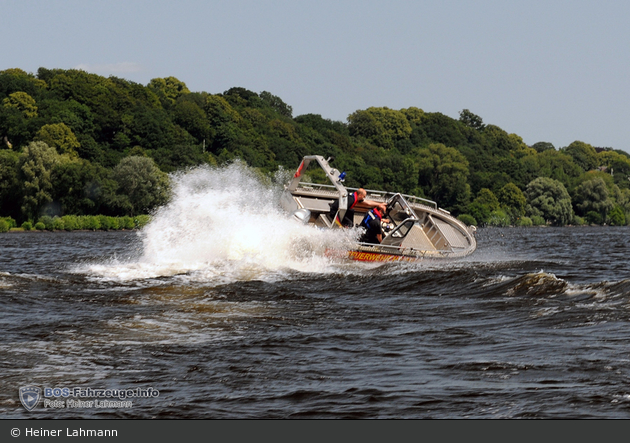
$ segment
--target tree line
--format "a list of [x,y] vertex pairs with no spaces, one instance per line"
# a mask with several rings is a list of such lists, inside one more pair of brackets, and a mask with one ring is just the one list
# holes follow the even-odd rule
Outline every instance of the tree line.
[[[507,132],[464,108],[456,118],[414,107],[397,110],[376,106],[352,113],[344,123],[313,114],[294,116],[291,106],[267,91],[257,93],[238,86],[221,93],[191,92],[183,82],[173,77],[152,79],[146,86],[112,76],[105,77],[79,70],[39,69],[35,75],[16,68],[0,71],[0,216],[34,224],[42,217],[85,216],[132,217],[149,212],[168,201],[170,194],[169,173],[203,164],[219,166],[239,158],[264,174],[272,174],[280,168],[295,170],[304,155],[317,154],[335,158],[334,167],[347,173],[346,185],[415,195],[433,200],[465,222],[474,225],[591,224],[627,225],[630,221],[630,155],[621,150],[594,147],[580,140],[560,149],[544,141],[528,146],[518,135]],[[315,181],[324,179],[315,172],[311,178]]]

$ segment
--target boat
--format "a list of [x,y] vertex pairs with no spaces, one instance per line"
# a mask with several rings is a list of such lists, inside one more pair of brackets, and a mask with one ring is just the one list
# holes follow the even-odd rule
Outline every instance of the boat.
[[[458,258],[468,256],[476,250],[475,226],[468,226],[438,206],[436,202],[415,196],[374,190],[366,190],[367,194],[366,200],[387,205],[384,217],[390,223],[383,223],[383,237],[380,244],[356,242],[349,248],[328,248],[324,254],[335,258],[369,262],[413,261],[426,259]],[[292,179],[285,186],[280,198],[280,206],[295,219],[302,223],[322,229],[340,229],[338,220],[342,220],[348,209],[348,201],[350,194],[360,188],[345,187],[344,182],[346,174],[330,166],[333,159],[317,155],[304,156]],[[327,178],[327,183],[319,184],[302,181],[309,166],[320,166]],[[359,202],[354,208],[354,226],[358,227],[370,207]],[[338,209],[336,216],[331,214],[331,205],[338,201]],[[321,177],[321,173],[310,174]]]

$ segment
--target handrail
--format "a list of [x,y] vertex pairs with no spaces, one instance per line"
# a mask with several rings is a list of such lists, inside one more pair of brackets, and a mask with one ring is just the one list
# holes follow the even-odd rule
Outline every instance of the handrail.
[[[438,204],[434,201],[419,197],[411,195],[405,194],[401,194],[408,202],[422,204],[421,202],[427,203],[432,206],[436,209],[438,209]],[[335,186],[327,184],[321,184],[301,182],[299,187],[305,187],[307,186],[334,189],[336,192],[337,188]],[[393,195],[397,194],[394,192],[380,191],[378,190],[364,189],[369,193],[373,195],[377,195],[382,197],[386,199],[388,195]],[[347,187],[346,189],[350,191],[355,191],[360,188],[353,188]]]

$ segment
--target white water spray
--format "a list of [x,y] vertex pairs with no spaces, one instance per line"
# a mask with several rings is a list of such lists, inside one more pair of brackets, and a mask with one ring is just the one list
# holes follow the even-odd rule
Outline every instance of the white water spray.
[[333,272],[331,261],[323,254],[327,247],[348,247],[358,233],[354,230],[326,231],[299,223],[283,211],[278,204],[283,185],[270,183],[242,164],[237,162],[223,168],[203,167],[172,175],[173,195],[169,203],[158,210],[141,233],[143,252],[137,260],[131,263],[91,266],[90,272],[115,279],[132,280],[194,273],[194,279],[228,281],[268,277],[288,270],[319,273]]

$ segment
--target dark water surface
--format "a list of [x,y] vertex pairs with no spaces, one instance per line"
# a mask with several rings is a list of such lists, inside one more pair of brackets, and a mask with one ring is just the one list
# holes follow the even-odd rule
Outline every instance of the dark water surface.
[[[478,250],[468,259],[410,264],[334,264],[312,258],[296,267],[296,261],[261,265],[241,257],[194,261],[180,249],[165,261],[148,260],[146,246],[136,232],[0,233],[0,413],[3,418],[614,418],[630,418],[630,228],[577,228],[481,229],[477,232]],[[17,390],[24,386],[100,389],[154,388],[160,396],[130,399],[133,407],[91,408],[44,408],[43,401],[30,413],[20,403]]]

